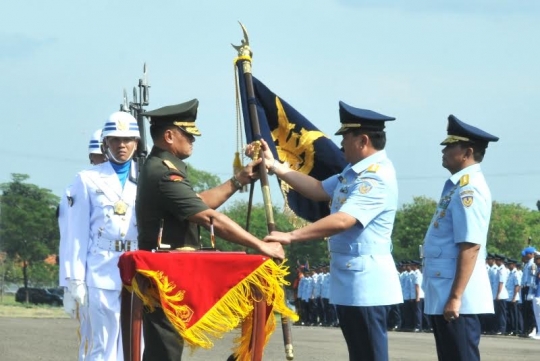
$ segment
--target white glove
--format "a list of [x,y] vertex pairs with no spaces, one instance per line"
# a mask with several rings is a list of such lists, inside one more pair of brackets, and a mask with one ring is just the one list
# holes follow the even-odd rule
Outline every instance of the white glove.
[[539,306],[540,306],[540,297],[535,297],[534,300],[535,303]]
[[70,280],[70,291],[73,298],[80,306],[85,306],[87,302],[87,289],[86,285],[83,281],[77,280]]
[[70,317],[71,318],[76,318],[76,304],[69,290],[69,288],[65,287],[64,289],[63,302],[63,306],[64,310]]

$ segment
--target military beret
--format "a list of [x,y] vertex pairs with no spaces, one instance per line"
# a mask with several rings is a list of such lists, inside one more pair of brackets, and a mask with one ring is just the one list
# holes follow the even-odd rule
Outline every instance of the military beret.
[[350,130],[357,129],[362,129],[376,131],[380,131],[384,130],[386,121],[392,121],[396,119],[370,110],[357,108],[351,106],[341,101],[339,103],[339,109],[341,128],[334,135],[341,135]]
[[477,143],[487,146],[488,142],[495,142],[499,140],[499,138],[488,133],[480,129],[465,123],[453,115],[449,115],[448,120],[447,133],[448,135],[446,139],[441,142],[441,145],[445,145],[450,144],[461,141]]
[[187,133],[197,136],[202,135],[195,124],[197,113],[199,103],[197,99],[192,99],[192,100],[179,104],[167,106],[143,113],[142,115],[149,117],[151,125],[156,125],[154,126],[174,124]]
[[524,248],[522,252],[521,251],[522,256],[525,256],[527,254],[535,253],[536,251],[535,247],[529,246],[525,248]]

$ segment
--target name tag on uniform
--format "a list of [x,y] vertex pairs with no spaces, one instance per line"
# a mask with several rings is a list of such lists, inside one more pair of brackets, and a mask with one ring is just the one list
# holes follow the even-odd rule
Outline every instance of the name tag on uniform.
[[103,190],[99,189],[96,189],[96,194],[104,194]]

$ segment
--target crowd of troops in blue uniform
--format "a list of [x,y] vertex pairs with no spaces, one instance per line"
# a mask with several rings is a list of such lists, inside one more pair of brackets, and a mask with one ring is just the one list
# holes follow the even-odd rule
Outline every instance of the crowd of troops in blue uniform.
[[[534,300],[539,297],[540,289],[536,283],[538,268],[535,259],[540,259],[540,253],[533,247],[527,247],[521,253],[521,261],[498,254],[487,253],[486,268],[490,282],[495,313],[480,315],[483,334],[529,337],[540,339],[538,324],[540,320],[540,314],[534,311]],[[339,323],[334,305],[329,303],[330,294],[328,265],[313,266],[311,270],[302,265],[297,271],[298,276],[295,286],[295,305],[300,318],[296,325],[338,327]],[[405,260],[396,264],[399,275],[404,303],[389,306],[388,329],[393,331],[432,332],[430,320],[424,312],[424,293],[422,289],[422,262],[418,260]]]

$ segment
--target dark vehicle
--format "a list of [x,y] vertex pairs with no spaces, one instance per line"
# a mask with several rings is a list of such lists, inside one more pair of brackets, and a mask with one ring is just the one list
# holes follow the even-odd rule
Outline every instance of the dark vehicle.
[[46,290],[51,293],[54,294],[55,294],[63,298],[64,292],[64,287],[58,287],[56,288],[47,288]]
[[61,306],[63,303],[63,297],[58,294],[50,292],[48,289],[38,288],[26,288],[22,287],[17,290],[15,297],[16,302],[26,303],[26,290],[28,290],[28,299],[29,303],[36,304],[47,304],[53,306]]

